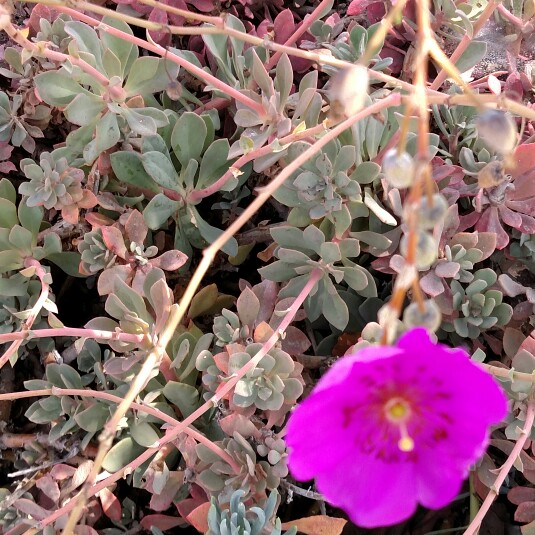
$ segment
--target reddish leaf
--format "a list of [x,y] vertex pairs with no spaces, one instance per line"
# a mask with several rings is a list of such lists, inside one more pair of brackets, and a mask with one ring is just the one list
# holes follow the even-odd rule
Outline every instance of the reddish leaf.
[[519,505],[515,512],[514,519],[518,522],[528,523],[534,521],[535,521],[535,501],[527,501],[520,504]]
[[58,481],[60,481],[71,478],[75,472],[77,468],[64,464],[58,464],[53,467],[50,471],[51,476]]
[[121,520],[122,513],[121,504],[117,498],[108,488],[104,488],[98,493],[102,506],[103,511],[106,516],[112,520],[118,522]]
[[209,509],[211,505],[210,502],[205,502],[194,509],[186,518],[189,523],[202,534],[208,531],[208,523],[207,518]]
[[297,328],[292,326],[288,326],[286,330],[286,335],[282,342],[282,350],[293,356],[305,353],[310,347],[311,343],[307,336],[303,332]]
[[171,250],[165,252],[160,256],[150,261],[151,265],[162,269],[168,271],[173,271],[178,269],[185,264],[188,258],[183,252],[176,250]]
[[347,520],[340,518],[319,515],[299,519],[282,524],[283,529],[289,529],[293,526],[297,527],[298,531],[307,535],[340,535],[342,532]]
[[525,174],[532,177],[535,175],[535,144],[524,144],[519,146],[518,146],[514,153],[515,167],[512,171],[512,175],[515,180]]
[[101,227],[102,234],[104,243],[109,250],[121,258],[125,260],[127,253],[127,249],[121,232],[118,228],[111,226],[107,226],[105,227]]
[[190,492],[191,498],[183,500],[176,505],[178,512],[185,520],[189,514],[195,509],[202,504],[206,502],[207,498],[206,493],[200,487],[196,485],[192,485]]
[[60,496],[60,490],[58,485],[56,481],[49,474],[42,477],[36,482],[36,487],[40,489],[52,502],[56,504],[59,500]]
[[231,414],[223,418],[219,422],[222,430],[229,436],[233,436],[234,432],[237,432],[241,435],[246,438],[253,436],[258,437],[260,436],[260,432],[248,417],[247,418],[241,414],[235,413],[231,413]]
[[21,512],[29,515],[35,519],[40,521],[46,518],[51,512],[41,507],[30,499],[20,498],[13,503],[13,507]]
[[510,502],[516,505],[519,505],[524,502],[531,501],[535,501],[535,488],[518,486],[509,490],[507,497]]
[[113,225],[114,221],[106,216],[97,212],[93,212],[85,214],[85,219],[93,228],[93,229],[105,226]]
[[143,244],[148,232],[148,228],[145,222],[142,214],[137,210],[133,210],[129,216],[125,224],[125,231],[128,238],[131,242],[134,242],[139,245]]

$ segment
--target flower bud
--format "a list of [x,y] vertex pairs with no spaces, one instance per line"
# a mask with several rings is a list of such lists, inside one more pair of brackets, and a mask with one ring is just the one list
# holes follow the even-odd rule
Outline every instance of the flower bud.
[[423,306],[423,312],[421,309],[419,304],[415,302],[411,303],[404,311],[403,318],[403,322],[407,328],[419,327],[424,327],[431,332],[435,332],[440,326],[442,317],[440,309],[434,300],[425,300]]
[[477,118],[476,123],[477,130],[479,135],[490,148],[501,154],[508,154],[513,151],[517,143],[517,127],[511,115],[501,110],[486,110]]
[[[423,195],[420,201],[420,205],[418,208],[418,223],[420,228],[430,230],[443,221],[449,206],[447,201],[443,195],[436,193],[431,198],[431,203],[427,195]],[[413,209],[413,206],[409,205],[409,209]]]
[[[428,270],[430,267],[437,258],[437,245],[432,235],[420,229],[417,233],[416,252],[414,262],[415,266],[420,270]],[[400,244],[400,250],[402,255],[406,258],[408,253],[409,237],[408,235],[404,235],[401,239]]]
[[331,118],[336,121],[340,121],[344,119],[352,116],[362,109],[364,103],[364,99],[368,91],[369,77],[367,68],[361,65],[353,65],[349,67],[341,69],[332,76],[329,92],[330,108]]
[[498,185],[505,180],[507,176],[505,172],[504,166],[502,161],[496,160],[487,164],[479,171],[477,176],[478,180],[478,184],[480,188],[490,188],[494,187]]
[[408,188],[412,184],[415,174],[415,163],[412,157],[406,152],[401,152],[399,155],[396,148],[388,150],[383,157],[382,170],[386,179],[390,186],[400,189]]

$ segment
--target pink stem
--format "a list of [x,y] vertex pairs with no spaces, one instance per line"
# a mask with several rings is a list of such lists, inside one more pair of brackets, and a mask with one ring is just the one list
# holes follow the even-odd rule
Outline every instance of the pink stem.
[[121,332],[102,331],[93,329],[73,328],[64,327],[62,328],[55,328],[34,330],[34,331],[29,330],[10,333],[0,334],[0,344],[15,340],[23,340],[27,338],[41,338],[61,336],[87,338],[102,340],[116,340],[128,343],[133,343],[140,344],[146,339],[145,335],[140,335]]
[[169,53],[167,49],[156,44],[151,44],[144,40],[128,34],[111,26],[105,24],[87,15],[79,13],[77,10],[56,4],[55,8],[68,14],[92,26],[99,26],[103,31],[157,54],[177,64],[189,72],[196,77],[211,85],[227,94],[231,97],[252,109],[262,118],[265,116],[265,111],[262,105],[243,94],[238,90],[230,86],[204,70],[172,53]]
[[[495,0],[489,0],[488,4],[480,15],[473,29],[473,37],[471,38],[467,35],[463,36],[460,42],[450,58],[451,63],[456,64],[459,59],[473,39],[477,35],[484,25],[492,15],[498,5]],[[432,90],[438,90],[447,78],[448,73],[442,68],[429,88]]]
[[[106,392],[80,389],[67,389],[56,387],[52,387],[51,389],[47,389],[24,392],[19,392],[4,394],[0,394],[0,401],[20,399],[32,397],[51,396],[71,396],[88,397],[98,399],[103,399],[118,404],[122,402],[123,398]],[[240,467],[232,458],[229,454],[198,431],[191,427],[187,427],[184,432],[213,451],[232,467],[236,474],[240,472]],[[135,410],[149,414],[173,426],[180,425],[179,421],[156,408],[143,404],[132,402],[130,408]]]
[[[32,258],[26,258],[23,265],[27,268],[33,267],[36,271],[36,273],[41,283],[41,293],[38,299],[30,311],[29,315],[23,324],[19,333],[23,335],[28,333],[49,296],[49,286],[45,281],[46,272],[38,261]],[[16,340],[15,339],[0,359],[0,369],[16,352],[24,340],[24,338],[20,339]]]
[[110,95],[115,98],[120,99],[125,96],[122,87],[117,86],[109,87],[110,82],[108,78],[95,68],[80,58],[52,50],[46,47],[41,47],[30,41],[18,30],[10,24],[5,30],[12,39],[25,49],[30,51],[39,56],[43,56],[53,61],[60,63],[69,62],[79,67],[88,74],[109,91]]
[[520,30],[524,29],[524,21],[517,17],[512,13],[504,6],[500,3],[497,7],[497,11],[506,19]]
[[500,488],[521,452],[530,435],[535,418],[535,408],[533,402],[529,402],[527,407],[526,418],[522,431],[513,449],[505,462],[500,469],[499,473],[494,483],[481,506],[478,512],[463,535],[476,535],[485,516],[494,500],[497,496]]
[[[192,191],[188,196],[188,202],[195,204],[204,198],[216,193],[220,191],[223,186],[234,176],[234,171],[238,170],[250,161],[255,159],[272,153],[273,150],[271,146],[266,146],[254,150],[240,157],[229,169],[224,175],[211,185],[206,188]],[[279,144],[283,145],[297,141],[317,134],[326,131],[323,123],[316,126],[296,134],[291,134],[279,140]]]
[[[168,430],[163,438],[126,466],[93,486],[89,492],[90,496],[95,495],[103,489],[122,478],[126,471],[130,473],[149,459],[160,450],[163,445],[173,441],[181,434],[183,430],[206,412],[237,384],[237,382],[265,356],[278,340],[280,335],[291,323],[302,304],[322,275],[322,270],[314,269],[311,273],[308,281],[288,310],[283,320],[276,331],[262,346],[258,353],[227,382],[216,395],[206,402],[188,417],[173,428]],[[72,510],[80,493],[66,504],[41,521],[39,525],[40,529],[51,524]]]
[[[296,31],[284,42],[284,46],[293,46],[298,40],[320,16],[326,7],[332,0],[322,0],[311,14],[303,20]],[[268,61],[265,67],[268,72],[276,65],[282,55],[282,52],[276,52]]]

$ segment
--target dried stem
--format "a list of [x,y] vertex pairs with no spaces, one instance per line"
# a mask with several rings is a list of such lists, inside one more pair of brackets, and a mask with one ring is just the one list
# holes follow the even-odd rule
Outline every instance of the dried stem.
[[[76,389],[67,389],[56,387],[52,388],[25,392],[17,392],[6,394],[0,394],[0,401],[20,399],[32,397],[53,396],[73,396],[86,397],[110,401],[116,404],[120,404],[124,399],[120,397],[106,392],[92,390]],[[213,451],[232,467],[235,473],[239,473],[240,468],[228,453],[214,443],[194,428],[186,427],[184,432]],[[173,426],[180,424],[179,421],[160,410],[145,404],[133,402],[130,405],[130,409],[149,414]],[[31,438],[35,435],[29,435]],[[3,443],[6,446],[5,440]]]
[[527,409],[525,422],[518,439],[513,449],[505,462],[500,469],[495,481],[476,515],[463,535],[476,535],[484,518],[498,494],[500,488],[514,464],[517,458],[523,450],[524,446],[530,435],[533,425],[535,417],[535,407],[533,402],[529,402]]
[[[142,454],[123,468],[99,482],[94,484],[91,488],[81,492],[62,507],[58,509],[39,523],[39,530],[51,524],[74,509],[79,509],[81,504],[85,504],[87,499],[122,478],[125,472],[131,472],[148,460],[166,444],[175,440],[184,430],[188,426],[200,417],[212,407],[224,396],[234,388],[238,381],[264,357],[278,341],[280,336],[292,322],[296,314],[323,274],[320,269],[312,271],[306,285],[300,292],[286,313],[285,317],[271,337],[264,343],[254,358],[250,361],[226,382],[221,390],[184,420],[173,428],[167,430],[166,435],[153,446],[149,448]],[[38,528],[33,528],[27,531],[22,535],[36,535]]]
[[15,340],[20,341],[33,338],[62,337],[70,337],[89,338],[101,341],[112,340],[116,340],[128,343],[141,344],[146,341],[146,335],[133,334],[121,332],[102,331],[93,329],[74,328],[64,327],[62,328],[56,328],[33,330],[27,330],[11,333],[0,334],[0,344]]

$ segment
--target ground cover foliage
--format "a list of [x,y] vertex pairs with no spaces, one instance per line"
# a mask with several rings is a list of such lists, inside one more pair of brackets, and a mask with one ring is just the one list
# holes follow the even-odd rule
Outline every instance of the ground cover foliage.
[[[354,0],[350,2],[219,0],[48,0],[0,4],[0,533],[11,535],[169,533],[251,534],[430,533],[535,533],[535,448],[533,391],[535,364],[535,209],[534,2],[530,0]],[[285,436],[292,412],[343,355],[380,354],[423,326],[435,345],[460,348],[508,394],[507,416],[493,431],[453,503],[433,511],[423,507],[395,526],[365,530],[347,521],[347,514],[326,502],[313,483],[295,480]],[[486,412],[476,381],[463,381],[461,367],[440,373],[466,387],[466,416]],[[392,487],[398,465],[393,461],[390,476],[369,474],[353,488]],[[335,439],[333,429],[310,430]],[[463,445],[462,432],[447,440]],[[437,449],[435,465],[446,462]],[[400,401],[393,410],[409,411]]]

